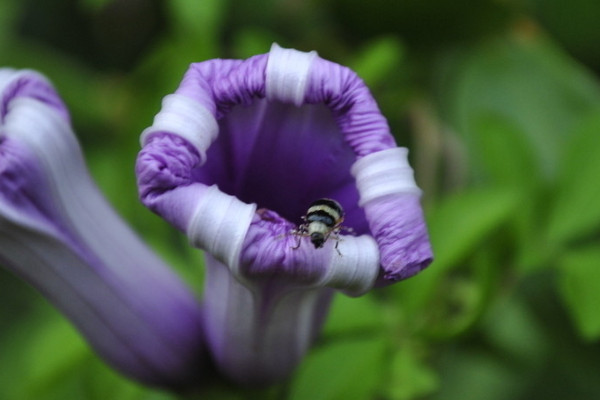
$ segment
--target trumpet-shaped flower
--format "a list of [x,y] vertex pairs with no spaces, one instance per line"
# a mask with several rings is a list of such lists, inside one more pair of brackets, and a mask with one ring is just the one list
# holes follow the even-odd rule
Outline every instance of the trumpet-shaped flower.
[[[367,87],[351,70],[318,57],[315,52],[305,53],[273,46],[270,53],[243,60],[213,60],[191,65],[177,91],[164,98],[162,108],[141,138],[143,147],[136,166],[140,196],[144,204],[188,235],[191,244],[205,251],[207,273],[203,303],[206,340],[219,371],[236,381],[246,383],[267,383],[283,379],[294,369],[319,331],[333,293],[338,290],[355,297],[375,287],[410,277],[431,263],[432,255],[420,202],[420,193],[407,160],[407,149],[399,148]],[[335,199],[346,212],[342,224],[354,233],[333,231],[321,248],[315,248],[308,238],[295,231],[311,203],[320,198]]]
[[83,157],[70,125],[68,112],[49,82],[34,71],[0,70],[0,263],[39,290],[70,319],[101,357],[121,372],[140,381],[157,385],[182,385],[198,378],[198,362],[203,359],[202,315],[200,306],[191,293],[175,275],[144,245],[107,204],[92,181],[85,167]]

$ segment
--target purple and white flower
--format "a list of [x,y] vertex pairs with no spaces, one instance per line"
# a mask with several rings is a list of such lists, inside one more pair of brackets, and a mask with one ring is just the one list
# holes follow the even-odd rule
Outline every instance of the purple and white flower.
[[[207,273],[203,303],[206,340],[219,371],[237,382],[259,384],[278,381],[289,375],[318,334],[334,291],[338,290],[356,297],[375,287],[413,276],[431,262],[432,255],[420,202],[420,193],[407,160],[407,149],[398,147],[370,92],[356,74],[349,69],[319,58],[315,52],[305,53],[273,46],[269,53],[242,60],[212,60],[191,65],[176,93],[166,96],[152,126],[144,131],[136,169],[141,201],[188,236],[191,244],[205,251]],[[303,237],[299,248],[293,248],[298,238],[290,233],[313,200],[332,197],[343,206],[346,216],[343,224],[353,229],[356,235],[343,235],[337,243],[332,238],[317,250]]]
[[133,378],[149,384],[165,386],[186,385],[198,379],[200,362],[205,359],[201,307],[190,291],[137,237],[108,205],[89,176],[81,151],[71,128],[67,109],[49,82],[36,72],[0,68],[0,263],[44,294],[78,329],[100,356],[116,369]]

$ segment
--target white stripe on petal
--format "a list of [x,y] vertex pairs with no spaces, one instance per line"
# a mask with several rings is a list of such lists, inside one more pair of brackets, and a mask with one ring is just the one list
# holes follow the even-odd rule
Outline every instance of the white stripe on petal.
[[304,355],[314,339],[322,321],[319,316],[327,311],[323,309],[331,295],[331,290],[322,289],[290,288],[283,284],[262,288],[256,285],[249,287],[242,283],[231,274],[228,267],[206,253],[206,264],[207,272],[204,298],[207,339],[216,363],[220,371],[237,382],[248,384],[262,385],[280,381],[290,374]]
[[215,184],[206,190],[199,202],[187,228],[187,234],[190,242],[193,246],[204,249],[216,258],[229,266],[233,274],[239,277],[239,257],[245,237],[256,209],[256,204],[247,204],[234,197],[221,192]]
[[331,250],[332,255],[331,262],[327,269],[327,273],[318,285],[339,289],[349,296],[359,296],[370,290],[374,284],[379,272],[379,250],[377,244],[371,235],[362,235],[360,236],[345,236],[339,239],[338,246],[339,253],[334,249]]
[[163,98],[161,111],[154,118],[153,125],[143,131],[140,138],[142,147],[153,133],[167,132],[175,134],[185,139],[197,149],[200,155],[202,165],[206,160],[206,151],[218,135],[219,127],[213,114],[198,102],[193,99],[183,95],[177,94],[170,94]]
[[360,200],[359,205],[363,206],[371,200],[392,194],[410,193],[417,194],[421,194],[421,190],[418,187],[414,179],[414,173],[407,160],[408,149],[400,147],[396,147],[372,153],[361,158],[354,163],[351,169],[351,173],[355,177],[358,190],[360,194]]
[[266,69],[266,79],[265,86],[267,99],[280,101],[295,104],[297,107],[303,104],[311,66],[313,61],[317,56],[317,51],[303,52],[292,49],[285,49],[274,43],[270,51]]

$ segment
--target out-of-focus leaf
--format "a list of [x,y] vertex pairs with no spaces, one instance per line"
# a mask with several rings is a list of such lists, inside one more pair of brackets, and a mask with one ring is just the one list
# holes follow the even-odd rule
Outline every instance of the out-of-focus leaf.
[[[34,324],[23,324],[19,330],[25,330],[23,341],[16,341],[19,353],[0,359],[0,383],[4,377],[14,376],[8,391],[1,385],[0,394],[8,394],[1,399],[19,400],[57,400],[74,399],[97,400],[176,400],[175,395],[143,386],[129,380],[116,372],[94,355],[75,329],[63,318],[52,312]],[[15,369],[8,375],[3,372],[11,368]]]
[[391,369],[391,376],[388,395],[391,400],[404,400],[419,399],[426,395],[433,393],[439,386],[439,379],[437,373],[420,359],[412,347],[403,347],[393,354]]
[[482,165],[489,178],[496,184],[504,186],[516,185],[523,189],[528,189],[538,185],[541,177],[538,164],[536,162],[535,153],[527,139],[526,133],[503,116],[491,114],[486,115],[482,114],[473,122],[474,132],[474,142],[478,153],[473,156],[478,158],[477,164]]
[[546,207],[548,202],[544,192],[544,179],[536,156],[536,152],[532,147],[526,133],[504,116],[493,114],[486,115],[482,114],[479,119],[474,122],[473,142],[477,151],[473,156],[476,165],[481,166],[481,171],[474,172],[481,179],[496,185],[505,186],[517,189],[520,195],[520,205],[515,211],[515,216],[512,226],[516,236],[517,263],[523,272],[529,272],[546,264],[548,253],[543,236],[540,232],[544,229],[544,223],[546,216]]
[[86,400],[102,400],[106,399],[117,400],[140,400],[146,396],[142,396],[147,389],[120,376],[96,358],[90,357],[83,367],[84,373],[82,380],[82,386],[84,386],[87,396]]
[[525,135],[530,147],[534,152],[536,161],[545,176],[554,176],[557,160],[574,125],[600,102],[600,91],[597,83],[587,71],[539,35],[531,35],[525,38],[499,39],[485,42],[462,59],[462,64],[456,70],[457,77],[445,77],[451,83],[442,88],[443,108],[450,111],[449,116],[459,134],[463,136],[472,156],[479,150],[473,140],[482,117],[493,115],[500,116]]
[[337,23],[344,32],[350,35],[350,40],[356,41],[386,33],[391,33],[407,38],[412,48],[422,52],[462,41],[469,41],[480,37],[486,33],[492,32],[503,26],[509,14],[509,8],[514,4],[487,0],[473,1],[469,2],[405,0],[401,1],[377,0],[366,2],[362,0],[328,0],[319,2],[327,5],[329,13],[335,17]]
[[370,332],[375,332],[381,328],[384,322],[383,318],[381,305],[377,303],[372,295],[367,295],[357,298],[352,298],[338,294],[334,299],[323,333],[327,336],[334,336],[346,334]]
[[147,389],[142,392],[142,394],[131,399],[132,400],[176,400],[181,399],[181,397],[171,393]]
[[366,45],[350,66],[365,82],[368,86],[375,86],[383,84],[386,77],[391,73],[398,70],[404,54],[404,49],[397,37],[390,36],[376,39]]
[[86,345],[71,326],[61,317],[50,309],[48,305],[42,303],[40,307],[28,313],[28,318],[14,324],[1,342],[2,348],[0,363],[0,398],[15,400],[57,400],[86,398],[81,383],[81,367],[90,353]]
[[567,144],[561,166],[556,199],[551,215],[548,230],[549,240],[553,243],[559,243],[580,238],[600,228],[600,109],[584,121]]
[[139,132],[151,123],[152,117],[160,108],[160,101],[165,95],[174,91],[181,81],[183,75],[191,63],[203,61],[224,55],[217,46],[220,42],[219,37],[224,10],[228,2],[216,0],[197,1],[193,0],[171,0],[165,3],[170,15],[169,24],[172,28],[171,34],[159,42],[156,46],[139,65],[131,82],[131,90],[135,95],[136,103],[131,105],[131,110],[137,115],[144,114],[144,122]]
[[301,365],[290,386],[289,400],[362,400],[370,398],[379,390],[379,385],[384,378],[383,361],[385,342],[382,338],[377,336],[359,339],[337,341],[322,347],[314,349]]
[[434,250],[435,262],[432,267],[438,273],[454,265],[477,248],[490,232],[497,228],[508,220],[518,206],[519,197],[517,192],[510,188],[495,188],[466,191],[446,198],[431,213],[428,219],[430,235]]
[[498,284],[498,277],[500,273],[495,266],[498,259],[495,248],[478,249],[470,258],[467,268],[460,268],[460,272],[445,277],[436,287],[435,295],[415,313],[421,312],[416,318],[422,321],[423,327],[418,330],[429,338],[434,338],[438,340],[446,340],[460,335],[475,325],[487,307],[491,296]]
[[210,40],[217,37],[217,30],[221,21],[222,13],[227,3],[217,0],[207,0],[199,2],[194,0],[170,0],[169,5],[173,24],[177,30],[189,36],[187,38],[181,37],[181,39],[188,39],[194,42]]
[[514,295],[496,299],[495,303],[491,306],[483,319],[482,327],[487,338],[505,357],[519,362],[519,364],[538,368],[544,361],[551,344],[545,334],[544,329],[536,319],[536,317],[521,298]]
[[4,48],[9,42],[12,38],[13,30],[13,26],[16,19],[15,16],[17,9],[18,1],[2,1],[0,4],[0,54],[4,54]]
[[[0,399],[21,399],[23,389],[23,371],[25,371],[26,365],[23,359],[23,354],[35,332],[39,327],[39,313],[33,312],[30,308],[27,313],[22,313],[20,308],[14,309],[10,307],[18,307],[18,304],[11,303],[9,307],[8,303],[12,298],[8,292],[7,300],[0,303],[7,310],[3,314],[4,320],[1,325],[0,346],[1,355],[0,362]],[[10,313],[15,314],[25,314],[18,318],[11,318]],[[9,281],[0,281],[3,289]],[[0,292],[3,296],[6,293],[1,291]]]
[[[278,39],[274,33],[258,28],[253,28],[251,29],[240,29],[234,39],[233,48],[233,54],[235,58],[245,59],[258,54],[267,53],[270,49],[271,45],[278,40]],[[283,43],[281,45],[285,47]]]
[[[223,400],[275,400],[288,399],[283,394],[286,388],[281,385],[259,386],[235,385],[228,381],[218,379],[204,380],[205,384],[201,385],[190,391],[185,391],[178,394],[177,399],[182,400],[210,400],[214,399]],[[142,400],[155,400],[154,398],[144,398]],[[156,398],[156,400],[163,400],[163,399]]]
[[108,4],[114,0],[79,0],[79,4],[80,3],[82,7],[84,7],[93,12],[101,9]]
[[491,188],[461,192],[446,198],[430,213],[428,220],[429,230],[434,252],[434,262],[427,270],[399,285],[396,292],[405,310],[411,314],[416,312],[434,297],[434,291],[443,275],[451,268],[457,265],[463,260],[477,251],[492,232],[507,222],[513,215],[518,206],[519,196],[513,189]]
[[25,368],[22,382],[23,382],[24,399],[37,399],[54,398],[55,393],[58,399],[66,389],[72,395],[71,390],[82,390],[75,382],[80,378],[80,368],[82,364],[90,354],[90,350],[78,333],[66,320],[56,316],[38,329],[28,346],[26,356],[24,360]]
[[528,383],[526,376],[521,375],[508,364],[494,354],[479,350],[475,351],[463,349],[460,351],[447,353],[440,366],[442,371],[440,390],[430,399],[437,400],[513,400],[518,398],[523,386]]
[[597,28],[598,18],[600,14],[600,3],[594,0],[572,0],[567,4],[561,0],[529,0],[525,3],[531,6],[536,21],[540,22],[547,31],[571,53],[588,65],[592,64],[595,68],[600,65],[600,54],[597,50],[596,44],[600,41],[600,32]]
[[594,340],[600,338],[600,313],[597,308],[600,303],[600,245],[568,252],[560,261],[560,278],[558,284],[559,292],[567,307],[568,311],[580,333],[585,339]]

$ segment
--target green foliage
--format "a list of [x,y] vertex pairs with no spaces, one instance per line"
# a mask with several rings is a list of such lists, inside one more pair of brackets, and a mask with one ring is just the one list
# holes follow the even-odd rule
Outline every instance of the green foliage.
[[486,240],[486,235],[502,224],[516,210],[518,197],[513,190],[499,188],[462,192],[444,199],[431,214],[429,223],[430,227],[430,234],[436,256],[437,273],[443,272],[447,268],[457,265],[462,259],[480,245],[480,241]]
[[[52,79],[68,106],[92,174],[114,206],[196,291],[202,286],[202,263],[198,253],[187,245],[186,239],[138,203],[133,170],[140,134],[159,109],[161,98],[175,89],[190,63],[216,57],[245,57],[268,51],[271,43],[319,52],[322,56],[353,68],[368,84],[401,144],[409,144],[424,198],[436,262],[418,276],[359,298],[336,297],[321,337],[289,382],[266,389],[235,388],[223,382],[211,382],[199,393],[186,396],[145,388],[126,379],[99,360],[71,326],[38,296],[6,274],[0,274],[0,400],[101,399],[132,400],[219,399],[485,399],[500,400],[560,398],[581,399],[600,398],[598,340],[600,336],[600,249],[597,244],[600,231],[600,88],[598,81],[600,53],[594,46],[600,2],[589,1],[463,2],[441,0],[397,2],[336,1],[311,2],[263,0],[259,2],[175,0],[127,3],[141,28],[152,16],[135,8],[154,3],[159,20],[138,45],[139,54],[128,65],[116,63],[110,51],[99,57],[104,11],[120,2],[105,0],[36,2],[0,1],[0,64],[13,67],[37,69]],[[89,35],[73,35],[73,26],[82,26],[82,17],[88,18]],[[40,21],[35,18],[38,10],[53,10]],[[70,24],[59,24],[59,17],[70,18]],[[431,168],[421,176],[419,168]],[[114,37],[108,48],[118,44]]]
[[[593,109],[600,99],[598,86],[587,72],[542,38],[495,40],[487,42],[460,60],[462,64],[450,83],[454,88],[442,97],[459,134],[464,136],[467,145],[479,149],[473,139],[478,135],[477,128],[481,128],[481,119],[491,116],[505,118],[508,123],[523,134],[531,152],[535,155],[538,166],[546,176],[553,176],[556,172],[557,160],[569,135],[576,124]],[[478,152],[473,151],[469,156],[478,157]]]
[[[406,282],[397,290],[400,303],[403,304],[404,312],[414,318],[423,318],[423,312],[428,315],[433,303],[443,303],[455,294],[464,298],[460,301],[462,311],[470,311],[462,316],[466,318],[469,312],[476,312],[477,308],[473,302],[483,301],[484,292],[476,294],[469,292],[476,297],[464,297],[468,293],[465,286],[453,287],[447,284],[456,270],[467,265],[469,256],[476,252],[486,241],[490,241],[492,236],[512,215],[518,204],[514,191],[502,189],[481,189],[456,194],[445,198],[430,215],[429,220],[430,235],[436,259],[435,266]],[[446,335],[455,330],[445,325]],[[490,272],[483,268],[475,270],[489,275]],[[486,290],[485,285],[478,285],[477,289]],[[442,321],[450,322],[449,318]],[[440,311],[436,307],[433,311]]]
[[600,248],[597,244],[583,249],[574,249],[565,254],[560,261],[559,290],[567,306],[572,310],[571,315],[583,337],[589,340],[594,340],[600,338],[600,315],[597,308],[600,303],[600,269],[597,264],[600,259]]
[[45,304],[39,311],[32,315],[36,317],[12,326],[4,341],[2,364],[0,375],[0,398],[15,400],[48,400],[81,399],[98,400],[103,399],[126,400],[175,400],[172,394],[146,388],[124,378],[105,364],[94,355],[75,329],[54,311],[48,309]]
[[500,357],[491,357],[483,351],[473,350],[465,350],[452,360],[452,366],[448,366],[445,380],[447,384],[444,388],[434,399],[455,400],[475,400],[483,398],[494,400],[505,400],[518,398],[519,387],[513,383],[521,378],[505,364]]
[[358,298],[351,298],[344,296],[336,296],[331,307],[331,317],[327,320],[323,333],[325,337],[329,337],[334,340],[336,337],[350,334],[360,334],[377,332],[384,328],[384,316],[382,315],[380,305],[374,297],[370,295],[366,295]]
[[424,363],[423,358],[413,347],[408,346],[399,348],[393,355],[390,370],[391,377],[389,387],[388,397],[393,400],[407,400],[421,397],[435,392],[439,387],[439,378],[436,372],[433,368]]
[[398,73],[401,65],[404,50],[401,42],[395,37],[386,37],[378,38],[367,44],[363,50],[355,57],[355,61],[349,65],[365,82],[370,87],[376,87],[385,84],[385,80],[389,79],[390,75]]
[[111,0],[81,0],[80,2],[82,7],[87,8],[92,12],[100,10],[104,7],[110,4]]
[[600,185],[595,184],[600,174],[600,161],[597,155],[600,151],[600,136],[597,131],[600,124],[600,112],[598,111],[583,119],[566,145],[561,162],[561,172],[557,182],[556,197],[549,221],[549,240],[553,243],[561,243],[576,240],[598,231],[600,227],[600,205],[597,200],[600,196]]
[[338,340],[326,346],[315,349],[307,358],[300,367],[290,386],[289,398],[295,400],[324,400],[343,399],[356,400],[375,397],[382,379],[383,365],[383,358],[385,347],[385,341],[380,337],[374,337]]

